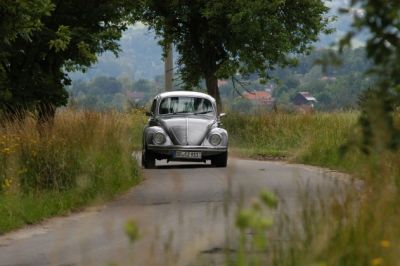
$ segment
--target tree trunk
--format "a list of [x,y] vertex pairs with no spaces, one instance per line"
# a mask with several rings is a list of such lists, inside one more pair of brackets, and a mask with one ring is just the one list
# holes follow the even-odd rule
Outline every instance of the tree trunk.
[[166,49],[167,50],[167,54],[164,59],[164,63],[165,83],[165,91],[172,91],[173,89],[173,76],[174,72],[173,67],[173,44],[171,43],[169,43]]
[[206,73],[205,76],[207,91],[207,93],[216,99],[216,101],[219,114],[220,113],[222,112],[222,104],[220,96],[218,84],[218,80],[214,73]]

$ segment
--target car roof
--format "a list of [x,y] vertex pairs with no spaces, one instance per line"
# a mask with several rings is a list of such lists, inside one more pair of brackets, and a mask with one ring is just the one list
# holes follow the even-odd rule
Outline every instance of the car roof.
[[209,95],[204,93],[191,91],[167,91],[169,92],[164,92],[156,96],[157,97],[163,98],[174,97],[195,97],[204,98],[209,100],[213,102],[215,102],[215,99]]

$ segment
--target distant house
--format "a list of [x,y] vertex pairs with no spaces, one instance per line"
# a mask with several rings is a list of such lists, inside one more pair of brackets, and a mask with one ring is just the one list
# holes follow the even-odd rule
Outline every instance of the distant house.
[[128,92],[127,93],[128,98],[134,102],[138,102],[144,99],[146,95],[145,94],[144,92],[130,91]]
[[335,81],[336,79],[336,77],[322,76],[320,79],[320,80],[325,81]]
[[218,80],[218,87],[221,87],[229,84],[227,80]]
[[255,91],[251,92],[247,92],[242,94],[242,95],[244,98],[249,100],[256,104],[261,105],[273,105],[274,101],[273,96],[272,98],[271,92],[267,91]]
[[315,105],[317,102],[316,98],[312,96],[309,92],[305,91],[301,91],[303,92],[300,92],[294,97],[292,103],[300,109],[304,111],[309,111],[313,110]]

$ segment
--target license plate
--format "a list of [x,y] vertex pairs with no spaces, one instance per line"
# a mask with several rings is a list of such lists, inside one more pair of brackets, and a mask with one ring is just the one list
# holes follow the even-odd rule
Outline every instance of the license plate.
[[175,156],[176,158],[180,158],[197,159],[201,159],[202,157],[202,156],[201,152],[197,152],[181,151],[176,151]]

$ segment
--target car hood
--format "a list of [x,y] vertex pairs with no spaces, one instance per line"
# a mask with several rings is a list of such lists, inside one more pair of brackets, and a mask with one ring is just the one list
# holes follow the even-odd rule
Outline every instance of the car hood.
[[160,119],[160,123],[165,130],[168,134],[173,144],[178,145],[201,145],[204,139],[205,138],[215,122],[216,121],[212,119],[208,119],[200,117],[169,117]]

